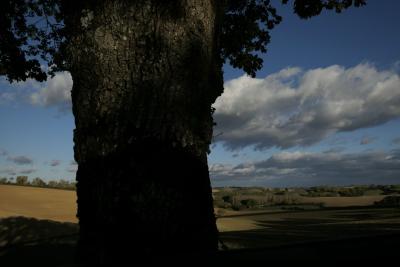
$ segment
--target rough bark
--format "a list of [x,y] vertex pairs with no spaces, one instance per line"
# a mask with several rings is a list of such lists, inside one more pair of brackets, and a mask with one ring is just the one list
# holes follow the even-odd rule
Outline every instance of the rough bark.
[[106,0],[84,3],[79,6],[65,7],[69,15],[66,20],[66,26],[72,33],[68,49],[71,72],[73,79],[72,100],[75,119],[74,142],[75,159],[78,163],[77,179],[78,213],[80,228],[80,257],[92,262],[103,263],[132,259],[132,252],[136,256],[160,253],[171,254],[185,252],[215,252],[218,244],[213,204],[207,161],[213,126],[211,105],[223,91],[221,68],[218,58],[218,33],[219,29],[217,1],[192,0],[168,1],[155,0],[131,1]]

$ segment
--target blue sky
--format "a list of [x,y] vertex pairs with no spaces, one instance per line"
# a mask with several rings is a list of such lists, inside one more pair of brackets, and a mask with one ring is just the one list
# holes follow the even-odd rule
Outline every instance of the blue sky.
[[[216,137],[209,160],[211,178],[214,186],[237,185],[293,186],[400,183],[400,51],[399,18],[400,1],[383,1],[369,0],[367,6],[357,9],[353,8],[342,13],[326,12],[309,20],[301,20],[294,15],[288,6],[277,5],[284,21],[271,32],[272,39],[267,54],[263,55],[264,66],[253,80],[241,71],[224,65],[225,92],[215,104],[216,109],[215,119],[218,124],[215,130]],[[70,109],[69,90],[71,83],[69,74],[62,73],[55,79],[42,84],[31,82],[9,85],[3,78],[0,82],[0,177],[27,175],[31,178],[39,176],[45,179],[74,179],[76,167],[73,161],[73,149],[72,134],[74,122]]]

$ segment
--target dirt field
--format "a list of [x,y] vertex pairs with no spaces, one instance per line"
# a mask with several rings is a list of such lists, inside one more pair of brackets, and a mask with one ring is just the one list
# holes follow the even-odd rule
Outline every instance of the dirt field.
[[[314,202],[325,202],[327,207],[337,207],[318,210],[278,210],[240,211],[217,219],[217,224],[220,231],[220,240],[224,243],[226,251],[222,252],[220,262],[226,263],[229,258],[232,263],[255,261],[266,263],[265,259],[282,261],[282,257],[289,261],[291,259],[296,262],[302,259],[306,261],[319,259],[323,262],[332,256],[331,251],[339,255],[338,261],[352,258],[357,260],[382,259],[391,259],[397,255],[394,251],[400,244],[400,208],[362,207],[380,199],[379,197],[323,198],[312,198]],[[0,185],[0,261],[2,266],[25,266],[29,265],[54,266],[73,263],[78,230],[76,222],[76,192],[60,190],[16,186]],[[344,207],[357,205],[361,207]],[[236,249],[254,249],[252,250],[240,250]]]
[[74,191],[40,188],[19,186],[7,185],[0,185],[0,218],[2,217],[21,216],[65,222],[77,222],[76,213],[76,195]]
[[[76,195],[74,191],[61,190],[41,188],[7,185],[0,185],[0,218],[15,216],[20,216],[51,220],[63,222],[77,222],[76,213]],[[362,196],[360,197],[304,197],[298,200],[302,203],[323,203],[325,207],[337,207],[360,206],[366,206],[371,205],[376,201],[382,200],[384,196]],[[234,218],[222,218],[217,221],[220,232],[231,231],[237,231],[255,229],[260,228],[251,217],[236,217]],[[226,211],[224,215],[251,215],[255,211]]]

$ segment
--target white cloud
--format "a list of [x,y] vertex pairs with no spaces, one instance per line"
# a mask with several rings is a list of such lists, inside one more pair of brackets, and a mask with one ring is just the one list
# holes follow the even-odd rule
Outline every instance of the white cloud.
[[209,167],[209,171],[212,173],[217,173],[230,176],[233,168],[234,167],[230,164],[211,164]]
[[38,170],[35,168],[29,168],[27,169],[22,169],[18,171],[19,173],[24,174],[30,174],[35,172]]
[[73,160],[72,160],[66,170],[68,172],[75,173],[77,172],[78,166],[77,162],[76,162]]
[[15,166],[0,166],[0,174],[5,174],[13,176],[20,174],[29,174],[33,173],[37,171],[37,169],[32,167],[33,168],[18,168]]
[[2,149],[0,149],[0,156],[7,156],[8,154],[8,152],[6,150]]
[[61,160],[52,160],[49,164],[49,166],[53,167],[57,166],[61,164]]
[[392,140],[392,144],[394,144],[399,145],[400,143],[400,137],[397,137]]
[[70,166],[68,167],[67,167],[66,171],[72,173],[76,173],[77,171],[77,165],[76,167],[74,166]]
[[259,149],[274,147],[287,148],[295,146],[306,146],[314,144],[335,133],[349,131],[381,124],[400,116],[400,76],[393,70],[379,70],[369,64],[360,64],[352,68],[346,68],[336,65],[303,71],[298,68],[288,68],[268,76],[264,79],[251,78],[245,75],[226,82],[224,94],[219,97],[214,105],[216,109],[214,116],[217,123],[215,132],[223,132],[216,141],[222,141],[230,150],[252,145]]
[[27,156],[20,155],[22,156],[10,156],[6,159],[18,165],[22,165],[31,164],[33,163],[33,159]]
[[0,104],[7,103],[15,101],[16,95],[15,93],[11,92],[0,92]]
[[2,174],[15,175],[17,174],[16,169],[15,167],[5,166],[0,166],[0,173]]
[[56,74],[53,78],[48,78],[47,82],[45,87],[43,87],[30,95],[30,102],[32,105],[45,106],[45,107],[56,106],[61,110],[66,110],[70,109],[71,105],[71,91],[73,82],[70,72],[61,72]]
[[272,155],[272,159],[283,162],[288,162],[305,158],[310,158],[313,154],[309,152],[300,152],[302,151],[288,152],[285,151],[283,152]]
[[335,152],[303,152],[299,151],[278,153],[273,155],[267,159],[256,162],[252,162],[242,163],[235,166],[231,165],[215,164],[210,166],[210,174],[212,178],[212,182],[214,186],[247,186],[251,185],[270,186],[304,186],[327,185],[371,184],[398,184],[400,181],[400,150],[393,150],[389,152],[373,151],[358,153],[351,153],[343,154]]
[[361,139],[360,144],[361,145],[365,145],[370,144],[377,140],[378,139],[377,137],[365,136]]
[[53,78],[49,77],[46,82],[41,83],[32,79],[20,82],[16,82],[11,84],[0,77],[0,82],[4,88],[0,94],[0,105],[20,104],[24,104],[28,103],[34,106],[49,107],[55,107],[62,112],[70,112],[72,107],[71,100],[71,91],[73,83],[70,72],[58,72]]

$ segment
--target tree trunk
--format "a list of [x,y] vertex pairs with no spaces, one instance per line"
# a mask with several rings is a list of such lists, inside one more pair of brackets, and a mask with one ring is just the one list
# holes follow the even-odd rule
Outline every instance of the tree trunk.
[[67,12],[66,27],[71,33],[68,49],[70,69],[73,79],[72,100],[75,119],[74,142],[75,159],[78,163],[77,179],[78,213],[80,232],[79,250],[80,258],[93,263],[112,263],[141,256],[173,255],[177,253],[211,253],[217,251],[218,241],[207,161],[213,126],[211,105],[223,90],[221,67],[218,55],[219,9],[216,1],[195,0],[165,1],[159,0],[127,1],[110,0],[106,1],[89,1],[79,6],[63,6]]

